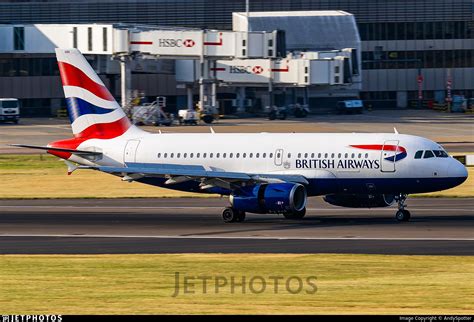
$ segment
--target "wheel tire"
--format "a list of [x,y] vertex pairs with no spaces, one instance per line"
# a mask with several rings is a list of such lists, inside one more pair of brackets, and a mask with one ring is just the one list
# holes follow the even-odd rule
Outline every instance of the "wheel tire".
[[285,112],[281,112],[283,113],[280,113],[280,115],[279,119],[281,120],[285,120],[287,118],[287,114]]
[[273,112],[270,112],[268,116],[269,120],[275,120],[276,118],[276,112],[272,111]]
[[306,208],[303,208],[301,211],[286,213],[283,214],[286,219],[291,219],[296,220],[304,218],[304,217],[306,213]]
[[202,118],[202,119],[206,124],[210,124],[214,121],[214,117],[211,115],[204,115]]
[[233,209],[229,207],[228,207],[224,209],[222,213],[222,217],[224,222],[227,223],[235,222],[237,219],[237,212]]
[[305,110],[302,110],[301,112],[301,116],[302,118],[306,118],[308,114],[309,113]]
[[397,221],[402,222],[406,222],[410,220],[411,215],[409,211],[407,210],[398,210],[396,213],[396,217]]
[[243,222],[245,220],[246,214],[244,211],[235,211],[237,212],[237,216],[235,221],[238,222]]

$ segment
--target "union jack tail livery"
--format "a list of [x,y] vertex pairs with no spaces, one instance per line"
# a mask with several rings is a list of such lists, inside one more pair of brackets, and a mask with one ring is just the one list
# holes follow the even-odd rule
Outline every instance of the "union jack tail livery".
[[117,137],[123,134],[133,126],[121,108],[82,54],[76,49],[56,49],[56,53],[62,82],[73,133],[76,138],[89,139],[93,138],[102,139],[109,139]]

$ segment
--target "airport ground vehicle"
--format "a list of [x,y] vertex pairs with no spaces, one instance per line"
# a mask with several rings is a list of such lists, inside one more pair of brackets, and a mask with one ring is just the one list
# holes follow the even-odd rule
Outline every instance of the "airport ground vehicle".
[[273,106],[271,107],[267,107],[268,113],[268,119],[271,120],[279,119],[280,120],[284,120],[287,118],[288,114],[287,108],[285,107],[281,107]]
[[310,111],[307,105],[293,104],[290,105],[281,107],[274,106],[265,108],[267,109],[267,111],[269,120],[273,120],[277,119],[284,120],[290,115],[292,115],[297,118],[306,118]]
[[14,98],[0,98],[0,122],[12,122],[16,124],[19,122],[20,116],[20,102],[18,99]]
[[423,137],[393,133],[214,133],[148,133],[133,125],[110,93],[79,51],[75,49],[56,49],[58,62],[71,119],[74,138],[53,142],[45,146],[17,145],[23,147],[42,149],[67,161],[69,174],[77,169],[95,170],[115,175],[126,181],[134,181],[156,186],[185,191],[210,193],[229,196],[230,206],[225,208],[222,214],[224,222],[242,222],[246,213],[271,213],[280,214],[289,219],[300,219],[305,216],[307,197],[322,195],[325,201],[333,205],[350,208],[363,208],[386,207],[397,203],[396,220],[409,221],[411,214],[404,206],[408,194],[443,190],[457,186],[467,179],[467,170],[460,162],[449,156],[439,144]]
[[199,115],[197,111],[193,110],[185,109],[183,109],[178,111],[178,116],[179,124],[192,125],[197,125],[199,121]]
[[344,100],[346,101],[341,101],[337,103],[337,112],[340,114],[344,114],[344,113],[348,114],[357,113],[359,114],[363,112],[363,104],[362,100]]
[[151,125],[158,126],[162,125],[169,126],[174,123],[174,116],[166,113],[162,110],[166,107],[166,97],[157,97],[156,100],[151,103],[146,103],[142,105],[134,106],[132,108],[132,123],[139,125]]

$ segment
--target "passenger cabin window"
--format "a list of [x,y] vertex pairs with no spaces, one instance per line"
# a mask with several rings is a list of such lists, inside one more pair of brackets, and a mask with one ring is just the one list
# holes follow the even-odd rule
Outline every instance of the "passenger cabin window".
[[426,150],[424,154],[424,157],[423,158],[425,159],[429,158],[433,158],[434,156],[433,152],[430,150]]
[[424,151],[420,150],[416,152],[414,158],[417,159],[421,159],[421,158],[423,154],[423,152]]

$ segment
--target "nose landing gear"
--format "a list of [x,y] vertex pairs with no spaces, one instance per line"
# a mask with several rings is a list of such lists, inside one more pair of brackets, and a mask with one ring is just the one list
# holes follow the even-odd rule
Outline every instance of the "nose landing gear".
[[398,205],[398,210],[396,213],[396,220],[401,222],[405,222],[410,220],[411,215],[409,211],[405,209],[405,202],[407,198],[407,194],[400,194],[397,196],[395,196],[395,200],[397,201]]

